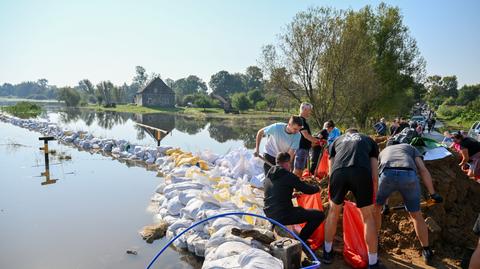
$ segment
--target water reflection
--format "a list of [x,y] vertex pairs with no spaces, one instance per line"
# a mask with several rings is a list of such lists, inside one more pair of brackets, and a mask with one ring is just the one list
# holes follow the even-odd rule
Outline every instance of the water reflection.
[[[151,138],[148,140],[157,142],[167,137],[167,134],[178,135],[178,132],[191,136],[199,134],[203,131],[207,132],[209,137],[220,143],[224,143],[228,141],[242,141],[244,146],[248,148],[254,148],[256,132],[261,128],[278,120],[273,118],[269,119],[233,118],[224,119],[216,118],[196,118],[175,114],[164,114],[160,113],[148,114],[121,113],[115,112],[101,112],[83,109],[68,109],[59,113],[58,122],[64,124],[75,123],[81,120],[89,127],[95,124],[105,130],[110,130],[114,127],[124,125],[130,121],[136,123],[133,128],[136,133],[136,139],[141,141],[146,139],[147,135]],[[156,129],[163,130],[159,133],[154,131]],[[150,125],[152,128],[145,127]]]

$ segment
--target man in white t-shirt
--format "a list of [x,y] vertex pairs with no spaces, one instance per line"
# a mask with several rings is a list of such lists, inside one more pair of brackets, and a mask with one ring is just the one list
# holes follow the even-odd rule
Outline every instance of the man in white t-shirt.
[[[291,160],[294,160],[295,152],[299,147],[301,136],[299,132],[303,124],[301,117],[297,116],[291,116],[287,124],[285,123],[275,123],[261,129],[257,132],[255,155],[258,156],[260,143],[264,135],[267,135],[267,141],[264,150],[264,156],[266,160],[275,165],[275,156],[281,152],[287,152],[291,155]],[[264,165],[264,171],[266,175],[271,166],[266,163]]]

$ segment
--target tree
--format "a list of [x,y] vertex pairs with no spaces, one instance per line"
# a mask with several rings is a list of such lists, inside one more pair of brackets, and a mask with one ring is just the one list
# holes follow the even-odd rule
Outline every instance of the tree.
[[65,88],[60,88],[58,94],[58,100],[60,101],[64,101],[65,103],[68,107],[73,107],[78,106],[79,103],[81,98],[79,93],[74,89],[70,87],[63,87]]
[[260,101],[255,104],[255,109],[259,111],[266,111],[268,107],[268,103],[265,101]]
[[255,89],[251,90],[247,93],[248,97],[248,98],[254,106],[257,102],[258,102],[264,99],[264,98],[261,91],[258,89]]
[[[381,3],[375,11],[368,6],[358,11],[346,10],[336,10],[328,8],[311,8],[306,11],[297,13],[292,22],[288,24],[285,31],[280,35],[279,42],[276,46],[270,45],[263,48],[262,66],[269,79],[267,85],[270,91],[282,97],[281,91],[288,95],[298,103],[307,100],[314,105],[314,118],[318,126],[327,119],[333,119],[338,122],[349,121],[352,117],[359,127],[365,126],[367,118],[380,115],[388,116],[410,108],[413,97],[413,86],[423,78],[424,62],[420,56],[415,40],[411,38],[400,14],[400,10]],[[392,99],[401,101],[391,103]]]
[[207,87],[205,83],[199,77],[192,75],[191,75],[186,78],[183,78],[178,80],[173,83],[173,85],[172,89],[175,91],[177,99],[177,104],[181,105],[185,105],[185,103],[182,103],[183,97],[187,95],[190,95],[198,93],[206,93],[207,91]]
[[259,90],[263,89],[263,83],[264,85],[263,77],[263,73],[261,69],[257,66],[249,66],[248,68],[247,66],[245,77],[244,75],[245,81],[245,85],[246,89],[250,90],[255,89],[259,89]]
[[457,81],[456,76],[450,76],[442,77],[438,75],[434,75],[428,77],[425,84],[428,92],[427,95],[427,100],[432,106],[437,106],[444,102],[448,97],[456,98],[458,95],[457,85],[458,85]]
[[195,106],[203,108],[203,111],[206,111],[206,108],[209,107],[210,103],[206,95],[200,95],[196,97],[194,102]]
[[148,81],[148,76],[146,72],[146,69],[141,66],[135,66],[136,74],[133,79],[133,83],[136,83],[138,86],[143,87],[145,86],[147,81]]
[[471,102],[479,98],[480,96],[480,84],[476,84],[478,85],[466,85],[461,88],[458,93],[458,98],[457,96],[456,103],[459,105],[466,105]]
[[89,95],[94,95],[95,93],[95,88],[91,81],[87,79],[82,79],[78,84],[79,88]]
[[237,109],[241,111],[243,111],[248,110],[248,109],[250,106],[250,102],[246,94],[244,93],[235,93],[232,97],[232,106]]
[[245,90],[242,79],[241,74],[233,74],[233,75],[226,71],[221,71],[213,75],[212,74],[209,84],[212,92],[221,96],[226,97],[230,96],[235,93],[240,92],[244,92]]

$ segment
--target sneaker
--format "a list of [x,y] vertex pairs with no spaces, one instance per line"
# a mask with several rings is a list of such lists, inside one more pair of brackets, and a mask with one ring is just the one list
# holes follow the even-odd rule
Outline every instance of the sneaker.
[[422,252],[422,256],[425,263],[425,264],[430,265],[431,265],[433,257],[433,253],[431,249],[429,248],[425,249],[423,249]]
[[324,247],[323,252],[323,253],[321,261],[326,264],[331,264],[333,262],[333,258],[334,254],[333,249],[331,250],[333,251],[327,252]]
[[387,268],[378,261],[376,262],[378,263],[371,265],[370,266],[369,264],[368,269],[385,269]]

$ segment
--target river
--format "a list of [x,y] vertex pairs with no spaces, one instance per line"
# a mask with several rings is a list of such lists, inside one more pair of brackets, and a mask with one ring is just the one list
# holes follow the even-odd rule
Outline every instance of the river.
[[[0,122],[0,243],[0,268],[30,269],[41,268],[144,268],[165,243],[165,239],[148,244],[143,241],[138,232],[143,226],[153,223],[153,214],[147,210],[149,199],[162,179],[156,177],[156,173],[140,167],[130,167],[99,154],[92,154],[52,141],[48,148],[56,150],[57,154],[50,157],[50,172],[52,179],[59,179],[55,184],[41,185],[45,178],[39,176],[44,169],[43,153],[38,149],[41,145],[38,133]],[[66,110],[55,105],[44,105],[45,111],[39,118],[48,119],[68,129],[89,131],[96,136],[124,139],[134,144],[156,145],[156,140],[138,122],[170,132],[159,142],[163,145],[170,145],[194,152],[208,149],[216,153],[227,153],[231,148],[245,146],[252,149],[256,131],[275,120],[247,120],[195,119],[169,114],[137,114],[106,112],[97,112],[86,110]],[[157,262],[157,268],[200,268],[202,261],[189,254],[170,249]],[[71,156],[71,160],[59,160],[58,155]],[[126,254],[126,250],[136,250],[138,255]]]

